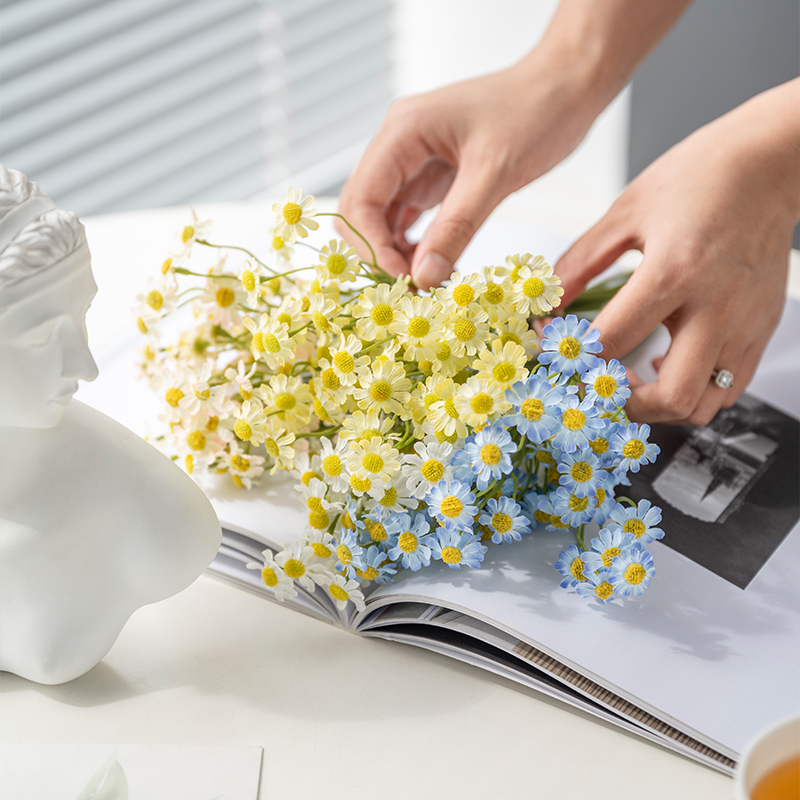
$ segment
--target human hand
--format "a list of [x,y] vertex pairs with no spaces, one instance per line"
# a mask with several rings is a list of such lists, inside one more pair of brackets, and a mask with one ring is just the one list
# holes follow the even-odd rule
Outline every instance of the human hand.
[[[661,157],[631,183],[600,222],[576,242],[555,265],[565,291],[562,303],[565,308],[588,282],[628,250],[640,250],[645,257],[629,281],[594,321],[604,344],[604,358],[622,358],[663,322],[673,338],[665,358],[653,361],[659,373],[655,382],[635,386],[625,409],[634,420],[706,425],[721,407],[730,407],[749,383],[782,312],[793,229],[800,215],[800,127],[797,119],[800,79],[766,92],[691,135]],[[714,369],[727,369],[735,376],[733,388],[721,389],[710,379]]]

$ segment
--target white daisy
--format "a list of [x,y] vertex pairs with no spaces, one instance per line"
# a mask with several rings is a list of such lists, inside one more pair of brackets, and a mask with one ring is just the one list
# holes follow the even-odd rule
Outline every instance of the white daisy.
[[501,384],[491,383],[485,379],[474,376],[466,381],[454,399],[455,406],[462,421],[473,428],[486,423],[491,418],[495,417],[509,407],[509,403],[504,398],[504,388]]
[[340,282],[355,281],[361,266],[360,260],[354,248],[350,247],[342,240],[331,240],[328,245],[324,245],[321,249],[321,262],[314,265],[320,280],[324,281],[333,279]]
[[257,323],[249,317],[244,319],[243,324],[252,335],[250,346],[251,351],[255,359],[263,361],[272,369],[279,369],[288,361],[292,361],[294,357],[294,342],[288,335],[288,325],[265,313],[261,315],[259,322]]
[[358,611],[363,611],[365,608],[364,595],[357,581],[345,578],[343,575],[336,575],[325,588],[339,610],[345,610],[347,606],[348,602],[352,602]]
[[384,484],[390,483],[392,476],[400,470],[399,454],[391,445],[376,438],[348,442],[347,468],[349,473],[361,479],[377,480]]
[[306,238],[309,230],[318,230],[319,224],[311,218],[317,214],[316,209],[312,208],[315,198],[310,195],[304,198],[302,186],[296,191],[294,187],[290,187],[283,202],[274,204],[273,209],[276,214],[276,223],[273,230],[273,235],[281,238],[283,242],[290,245],[295,243],[298,237]]
[[335,492],[346,493],[349,487],[349,475],[346,462],[348,451],[347,442],[340,439],[335,446],[328,437],[323,437],[321,441],[322,449],[319,456],[320,462],[321,479]]
[[442,341],[443,323],[442,305],[431,297],[406,296],[401,298],[394,314],[394,320],[388,327],[389,332],[397,336],[397,341],[405,347],[405,356],[407,360],[432,360],[435,356],[436,344]]
[[512,293],[516,311],[526,316],[532,314],[540,316],[549,313],[552,309],[560,304],[560,299],[564,291],[560,284],[560,278],[555,275],[551,266],[547,264],[542,256],[538,256],[519,268],[512,285]]
[[281,602],[296,597],[297,593],[292,580],[287,577],[284,571],[277,563],[274,558],[271,550],[265,549],[262,554],[264,559],[263,563],[251,562],[246,563],[246,568],[260,570],[262,579],[265,585],[271,589],[276,599]]
[[352,314],[357,321],[356,329],[359,337],[365,341],[373,341],[385,338],[389,335],[389,326],[395,321],[396,305],[405,292],[406,286],[405,281],[399,281],[391,286],[384,284],[367,288],[362,292],[357,303],[353,305]]
[[362,410],[379,409],[385,413],[393,413],[404,419],[410,418],[410,412],[404,407],[410,397],[411,382],[406,376],[406,372],[400,364],[387,360],[373,363],[370,368],[364,368],[359,374],[359,384],[353,389],[353,395]]
[[406,479],[408,488],[414,497],[420,500],[424,499],[431,487],[441,480],[449,482],[453,479],[453,470],[451,463],[454,450],[453,446],[448,443],[424,444],[418,441],[414,446],[415,455],[407,454],[402,457],[403,465],[401,469],[402,474]]

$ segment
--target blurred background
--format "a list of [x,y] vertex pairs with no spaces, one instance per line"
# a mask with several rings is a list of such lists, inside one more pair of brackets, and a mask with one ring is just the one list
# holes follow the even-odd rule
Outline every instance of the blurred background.
[[[0,0],[0,161],[29,175],[61,206],[85,215],[167,205],[243,199],[279,193],[294,183],[317,195],[336,194],[394,99],[510,65],[541,38],[557,0],[215,0]],[[610,203],[629,179],[686,134],[757,93],[797,75],[800,62],[800,8],[795,0],[698,0],[647,61],[570,158],[517,198],[524,208],[526,193],[564,204],[577,197],[589,198],[599,207]]]

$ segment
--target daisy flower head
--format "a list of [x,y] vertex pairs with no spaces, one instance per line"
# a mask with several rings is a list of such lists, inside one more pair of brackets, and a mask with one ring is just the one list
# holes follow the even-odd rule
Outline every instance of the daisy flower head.
[[312,207],[316,199],[310,195],[304,198],[302,187],[297,190],[290,187],[282,203],[273,204],[273,210],[276,214],[276,223],[273,229],[273,236],[278,236],[286,244],[294,244],[298,238],[306,238],[309,230],[317,230],[319,226],[317,222],[311,218],[318,212]]
[[377,511],[382,514],[384,518],[390,518],[394,515],[405,512],[409,508],[417,509],[418,501],[409,490],[404,476],[398,471],[392,477],[389,483],[384,486],[381,492],[374,497],[368,496],[365,502],[365,507],[371,511]]
[[602,361],[599,365],[586,371],[581,378],[586,385],[586,395],[592,399],[596,404],[608,411],[614,411],[618,406],[623,406],[631,394],[625,369],[616,358],[606,363]]
[[452,351],[457,355],[473,356],[485,348],[489,335],[488,314],[479,306],[473,305],[450,314],[446,319],[444,329],[444,336]]
[[603,525],[608,518],[616,503],[613,479],[609,478],[595,490],[595,494],[594,498],[596,507],[595,514],[593,521],[598,524]]
[[565,530],[569,529],[570,525],[562,520],[556,509],[555,505],[549,494],[543,494],[538,496],[537,501],[537,508],[533,515],[533,519],[537,522],[545,524],[548,530]]
[[560,415],[560,404],[564,393],[554,388],[547,380],[538,374],[533,374],[525,380],[513,384],[505,393],[505,397],[512,408],[503,418],[503,424],[515,428],[521,434],[525,435],[529,441],[538,444],[550,438],[559,425]]
[[377,547],[369,547],[365,549],[365,555],[363,560],[365,565],[363,569],[356,569],[356,574],[361,580],[384,585],[393,582],[392,576],[396,574],[397,569],[384,551]]
[[262,551],[263,563],[247,562],[246,568],[260,570],[262,580],[280,603],[297,596],[297,592],[291,579],[287,577],[284,570],[277,564],[270,549]]
[[342,311],[341,305],[329,296],[321,292],[308,294],[309,308],[307,313],[311,320],[313,328],[317,335],[316,343],[318,347],[329,345],[336,339],[342,336],[341,326],[335,321]]
[[358,356],[363,347],[363,343],[354,334],[348,334],[337,347],[330,347],[330,366],[334,371],[342,386],[351,386],[356,383],[358,376],[358,371],[370,363],[370,355]]
[[469,358],[465,356],[458,356],[446,339],[442,339],[433,345],[433,357],[431,360],[431,370],[434,375],[440,375],[444,377],[452,377],[469,364]]
[[223,257],[209,272],[204,291],[197,301],[205,317],[210,323],[230,328],[242,324],[242,315],[240,309],[246,299],[246,294],[236,276],[225,272],[225,258]]
[[498,544],[520,540],[521,536],[530,532],[529,519],[523,515],[521,506],[509,497],[504,496],[498,499],[490,498],[479,519],[480,523],[487,526],[492,532],[492,542]]
[[276,233],[278,225],[272,231],[270,243],[270,248],[279,260],[287,264],[290,262],[294,254],[294,248],[286,240]]
[[309,388],[300,378],[288,376],[284,374],[278,374],[270,377],[269,382],[256,389],[254,394],[263,401],[264,407],[271,414],[277,412],[276,416],[289,429],[300,429],[310,421],[312,413],[311,408],[312,397]]
[[623,552],[615,559],[609,570],[609,580],[616,594],[626,596],[633,595],[639,597],[648,587],[651,579],[655,574],[655,568],[652,555],[641,547],[634,545]]
[[222,455],[223,461],[234,483],[238,486],[250,489],[254,482],[264,471],[264,457],[258,455],[245,453],[234,439],[228,443],[227,449]]
[[538,340],[535,331],[531,329],[526,318],[514,315],[508,318],[505,322],[494,324],[493,328],[499,341],[503,344],[510,342],[517,344],[523,347],[529,356],[534,355],[538,349]]
[[411,381],[406,377],[406,372],[402,365],[390,360],[373,362],[371,366],[362,370],[359,375],[359,384],[353,389],[353,394],[360,408],[365,411],[371,409],[379,410],[387,414],[395,414],[404,419],[410,419],[410,413],[405,407],[410,398]]
[[505,270],[511,282],[517,281],[520,270],[524,267],[532,264],[540,258],[540,256],[534,256],[530,253],[517,254],[506,257],[506,268],[499,268]]
[[260,403],[256,400],[245,400],[234,425],[234,432],[238,438],[256,445],[265,441],[267,427],[267,418]]
[[401,298],[395,311],[393,322],[388,327],[388,331],[397,336],[397,341],[405,347],[405,356],[407,360],[431,360],[435,358],[436,346],[442,339],[443,323],[442,306],[430,296],[424,297],[417,295],[412,297],[406,296]]
[[321,437],[321,451],[319,455],[320,462],[319,467],[321,474],[320,478],[335,492],[344,493],[348,491],[349,485],[349,476],[346,465],[347,452],[347,441],[339,439],[335,445],[329,437]]
[[594,438],[590,438],[589,445],[592,452],[600,458],[601,464],[604,468],[614,466],[617,462],[617,456],[611,448],[610,441],[614,434],[618,432],[622,426],[619,422],[611,422],[607,417],[601,417],[605,423],[605,427],[594,432]]
[[229,391],[239,395],[242,401],[252,399],[253,386],[250,380],[255,372],[257,365],[255,360],[248,371],[247,369],[244,360],[240,359],[235,370],[232,366],[225,369],[224,376],[228,382]]
[[361,518],[363,525],[361,531],[360,542],[365,546],[370,546],[374,544],[385,549],[386,543],[391,536],[399,530],[400,524],[394,515],[384,519],[384,517],[380,509],[374,509],[369,513]]
[[246,295],[245,301],[248,306],[252,308],[260,301],[262,295],[260,275],[261,277],[261,265],[251,260],[248,260],[239,274],[239,280]]
[[577,527],[590,521],[594,518],[596,511],[596,502],[593,496],[579,496],[562,486],[550,495],[553,508],[555,513],[566,526]]
[[317,560],[313,548],[301,541],[286,548],[275,556],[275,562],[282,568],[285,575],[294,581],[307,591],[314,592],[315,584],[313,574],[317,565]]
[[397,520],[400,524],[400,528],[396,535],[392,537],[388,545],[388,556],[395,562],[399,561],[406,570],[417,571],[422,567],[430,566],[431,544],[434,538],[431,534],[430,523],[425,515],[420,513],[412,514],[405,513],[398,515]]
[[355,607],[358,611],[364,611],[365,605],[363,591],[356,580],[346,578],[341,575],[336,575],[325,587],[325,589],[332,599],[337,608],[341,611],[345,610],[349,602],[352,602]]
[[333,536],[326,531],[317,530],[308,534],[307,539],[308,546],[312,548],[316,557],[322,561],[326,561],[333,556],[335,546]]
[[505,411],[508,407],[502,385],[495,383],[491,383],[485,379],[473,375],[466,382],[455,396],[454,401],[460,419],[469,426],[474,427],[485,424],[493,417]]
[[566,376],[570,376],[577,372],[581,375],[590,369],[601,366],[601,359],[595,355],[602,351],[602,346],[599,341],[600,333],[598,329],[591,329],[589,320],[579,319],[571,313],[564,318],[557,317],[549,324],[544,327],[541,345],[543,351],[539,356],[539,363],[548,365],[551,371],[559,372]]
[[352,310],[353,316],[356,320],[356,332],[363,341],[373,341],[385,338],[389,335],[389,326],[395,321],[396,307],[398,302],[405,292],[406,284],[401,280],[392,285],[382,284],[364,289]]
[[309,381],[309,389],[313,397],[313,406],[314,412],[322,421],[330,423],[336,414],[336,410],[345,407],[348,401],[348,392],[352,387],[343,386],[336,372],[328,359],[321,358],[318,363],[319,373],[317,377]]
[[295,434],[287,431],[282,427],[277,427],[271,428],[267,427],[265,431],[263,443],[269,456],[274,460],[274,464],[269,474],[274,474],[278,469],[291,470],[293,467],[294,449],[291,445],[295,440]]
[[605,528],[600,530],[598,536],[592,539],[590,549],[582,553],[582,558],[588,571],[594,572],[603,569],[609,569],[616,558],[631,547],[635,540],[633,536],[619,528],[614,530]]
[[564,576],[559,585],[563,588],[571,588],[587,580],[584,570],[584,563],[581,558],[581,553],[578,547],[573,544],[559,554],[559,558],[555,563],[555,569]]
[[447,564],[450,568],[459,569],[463,566],[478,569],[483,560],[488,548],[480,543],[480,538],[470,531],[461,531],[442,528],[431,538],[431,553],[434,558]]
[[633,472],[638,472],[641,466],[655,461],[660,449],[658,445],[648,442],[650,431],[650,425],[632,423],[628,426],[622,426],[611,438],[610,442],[611,448],[621,459],[619,467],[623,470],[629,470]]
[[323,477],[321,465],[321,459],[319,454],[309,452],[301,450],[296,455],[294,461],[293,474],[297,476],[301,483],[294,488],[308,487],[312,479],[322,480]]
[[597,408],[588,397],[581,401],[576,395],[569,395],[561,400],[559,426],[552,440],[553,446],[567,453],[587,447],[597,432],[605,427],[605,421],[601,419]]
[[[466,469],[471,473],[470,477],[476,479],[478,491],[484,491],[490,483],[511,472],[513,467],[510,457],[517,451],[517,446],[508,431],[499,426],[487,426],[480,431],[465,444],[464,451],[469,465]],[[463,480],[463,468],[458,473],[459,479]]]
[[507,276],[498,274],[498,270],[506,272],[505,268],[484,267],[480,272],[483,284],[478,300],[481,306],[487,312],[489,322],[494,326],[506,322],[514,311],[510,290],[511,285]]
[[470,530],[477,508],[474,504],[475,496],[468,485],[459,481],[442,481],[431,488],[426,498],[428,513],[439,522],[441,526],[448,530]]
[[610,524],[614,527],[619,526],[623,531],[632,535],[636,541],[648,544],[664,537],[664,531],[657,527],[662,519],[661,509],[651,504],[649,500],[644,499],[639,501],[637,506],[627,507],[618,502],[610,514]]
[[181,244],[180,250],[176,253],[175,258],[181,261],[185,261],[190,257],[193,244],[198,240],[205,239],[211,227],[211,220],[200,220],[193,208],[190,209],[192,218],[191,223],[183,227],[179,236]]
[[578,497],[593,496],[596,490],[607,478],[607,474],[602,468],[599,460],[588,447],[579,450],[563,453],[557,467],[560,477],[559,484]]
[[451,378],[442,378],[433,382],[431,386],[431,392],[438,399],[428,402],[427,396],[425,402],[428,407],[428,422],[432,430],[437,433],[441,432],[444,436],[449,437],[463,438],[467,436],[468,432],[465,422],[461,419],[459,410],[456,403],[460,388]]
[[365,412],[357,409],[347,416],[343,422],[343,429],[339,431],[338,438],[343,441],[357,441],[379,437],[384,437],[392,429],[392,421],[390,417],[383,417],[379,408],[370,408]]
[[334,554],[336,558],[335,570],[350,579],[355,578],[356,574],[355,569],[364,569],[364,550],[358,543],[355,532],[351,530],[343,530],[339,532],[338,538],[334,537]]
[[288,325],[265,313],[261,315],[258,323],[248,317],[243,320],[243,324],[252,335],[250,346],[254,359],[263,361],[272,369],[279,369],[288,361],[292,361],[294,357],[294,343],[288,334]]
[[172,274],[148,279],[147,290],[144,294],[139,294],[136,298],[139,304],[136,310],[140,329],[143,333],[147,332],[149,326],[155,326],[165,316],[170,313],[176,308],[178,301],[177,291],[178,285]]
[[526,379],[529,373],[525,366],[528,359],[527,353],[522,346],[513,342],[508,342],[504,344],[496,339],[492,344],[491,350],[483,350],[479,358],[473,365],[479,377],[500,385],[505,389],[513,384]]
[[449,284],[445,287],[440,287],[435,290],[435,297],[447,311],[452,312],[468,308],[477,301],[480,296],[485,290],[485,286],[479,274],[475,273],[465,274],[455,271],[451,276]]
[[402,457],[401,473],[406,480],[406,485],[413,496],[421,500],[425,498],[432,487],[440,481],[450,482],[454,473],[451,465],[454,449],[452,445],[446,442],[426,444],[418,441],[414,446],[414,454],[407,454]]
[[586,598],[593,598],[601,603],[605,603],[614,598],[614,589],[609,580],[609,572],[605,569],[601,569],[597,572],[586,572],[585,575],[586,580],[576,585],[576,591],[579,596]]
[[209,466],[222,457],[227,444],[231,438],[230,432],[225,429],[220,429],[220,433],[208,431],[199,420],[185,428],[176,426],[173,430],[173,449],[183,456],[187,473],[192,474],[194,468],[199,463]]
[[548,313],[559,304],[564,291],[560,284],[560,278],[554,274],[553,269],[541,256],[537,256],[518,268],[512,284],[512,294],[516,311],[525,316],[534,315],[541,316]]
[[360,260],[354,248],[350,247],[343,241],[334,239],[321,248],[320,262],[314,265],[320,281],[335,280],[342,282],[355,281],[361,265]]
[[347,468],[350,475],[363,479],[377,480],[385,484],[389,483],[394,474],[400,470],[399,454],[391,445],[376,437],[359,441],[351,441],[347,444],[349,451],[346,458]]
[[159,397],[165,402],[166,406],[164,421],[171,423],[177,423],[189,418],[189,412],[180,405],[183,398],[191,394],[190,375],[186,370],[180,367],[173,369],[165,365],[154,373],[151,379],[152,387]]

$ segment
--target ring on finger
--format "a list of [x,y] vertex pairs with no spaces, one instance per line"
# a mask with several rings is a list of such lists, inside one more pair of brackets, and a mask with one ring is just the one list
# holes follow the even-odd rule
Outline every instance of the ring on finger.
[[724,369],[715,370],[712,371],[711,378],[718,387],[722,389],[728,389],[732,387],[734,382],[734,376],[732,372]]

